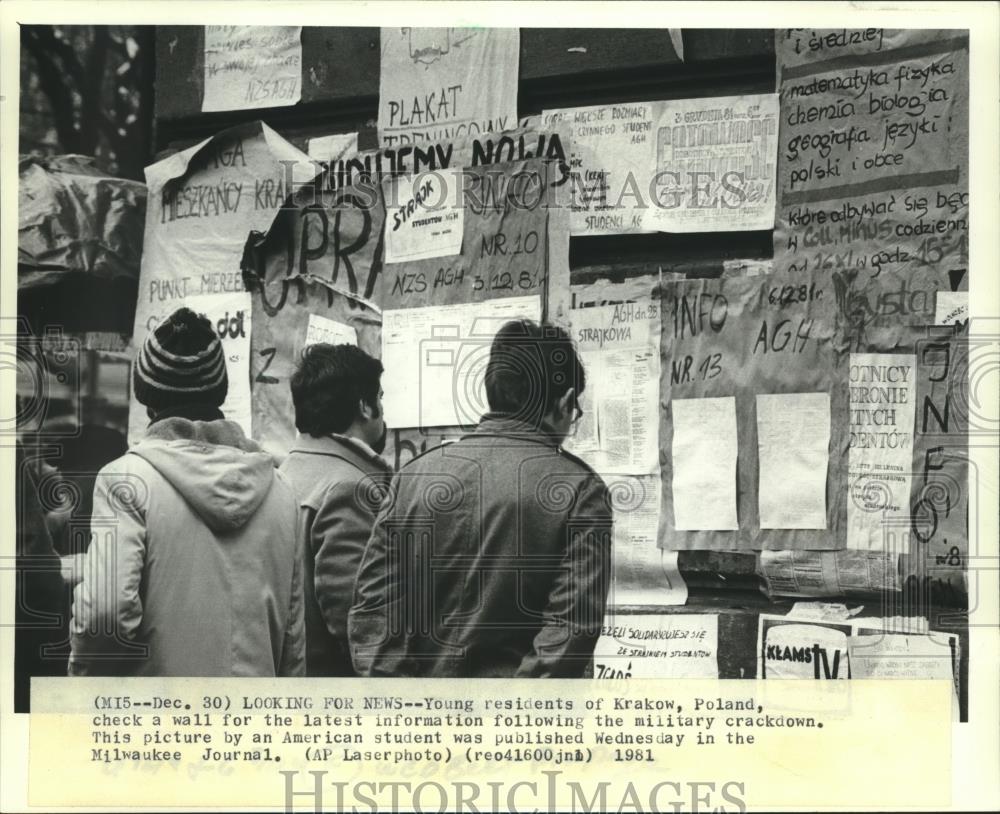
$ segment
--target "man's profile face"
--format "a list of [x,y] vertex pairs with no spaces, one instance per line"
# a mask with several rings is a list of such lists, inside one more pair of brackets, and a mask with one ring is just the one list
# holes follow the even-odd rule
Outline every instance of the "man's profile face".
[[381,454],[385,448],[387,440],[387,427],[384,417],[384,410],[382,401],[384,393],[380,385],[375,407],[375,414],[367,422],[366,442],[377,454]]

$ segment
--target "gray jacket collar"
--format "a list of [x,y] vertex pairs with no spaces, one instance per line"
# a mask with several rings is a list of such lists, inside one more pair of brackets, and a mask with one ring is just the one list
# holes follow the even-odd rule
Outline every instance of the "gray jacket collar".
[[373,466],[382,471],[388,471],[390,468],[383,458],[375,453],[366,445],[348,437],[339,435],[333,436],[316,437],[306,434],[300,434],[290,452],[295,453],[326,455],[340,458],[362,469],[367,470]]
[[539,443],[556,448],[560,447],[560,439],[548,425],[543,422],[540,426],[514,418],[508,415],[499,413],[486,413],[472,434],[463,437],[468,438],[473,438],[485,436],[500,436]]

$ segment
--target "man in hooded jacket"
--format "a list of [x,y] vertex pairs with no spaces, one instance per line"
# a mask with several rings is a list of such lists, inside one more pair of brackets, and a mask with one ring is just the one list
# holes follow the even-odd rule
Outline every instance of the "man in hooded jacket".
[[219,411],[228,390],[224,353],[219,338],[206,318],[182,307],[158,326],[141,348],[132,371],[136,399],[146,407],[151,420],[145,439],[100,471],[95,482],[92,536],[82,580],[74,594],[69,673],[73,675],[217,676],[279,676],[304,674],[304,629],[301,558],[296,534],[297,504],[290,486],[276,470],[273,459]]

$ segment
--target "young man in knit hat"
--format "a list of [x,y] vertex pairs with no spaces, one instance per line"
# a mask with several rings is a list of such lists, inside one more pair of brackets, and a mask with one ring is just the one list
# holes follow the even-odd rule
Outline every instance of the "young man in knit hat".
[[311,676],[354,676],[347,636],[347,621],[358,567],[392,470],[379,455],[385,447],[386,430],[381,401],[381,363],[353,345],[316,344],[307,347],[290,382],[299,437],[281,468],[295,489],[300,505],[300,530],[305,546],[305,611],[307,638],[307,674]]
[[132,369],[135,398],[146,407],[151,422],[145,439],[100,471],[95,484],[91,542],[81,583],[75,590],[71,628],[70,675],[223,676],[301,675],[304,671],[304,628],[301,561],[296,533],[297,505],[290,486],[277,472],[272,458],[244,435],[238,424],[225,419],[220,409],[229,386],[222,345],[208,319],[182,307],[161,323],[142,345]]

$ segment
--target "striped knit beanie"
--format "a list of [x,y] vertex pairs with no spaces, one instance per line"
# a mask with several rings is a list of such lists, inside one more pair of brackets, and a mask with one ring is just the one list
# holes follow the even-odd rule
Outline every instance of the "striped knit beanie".
[[172,314],[149,335],[138,352],[133,369],[133,386],[136,399],[142,404],[155,412],[183,405],[221,406],[227,396],[228,386],[225,358],[221,342],[210,321],[187,308],[180,308]]

